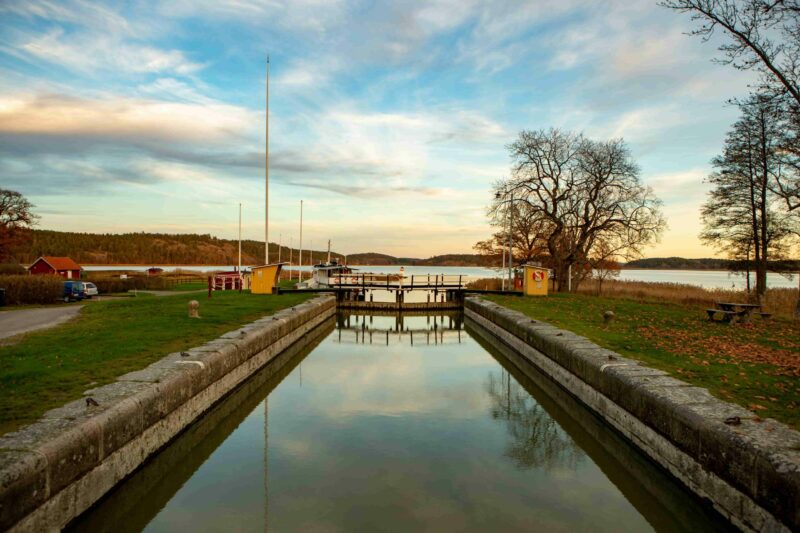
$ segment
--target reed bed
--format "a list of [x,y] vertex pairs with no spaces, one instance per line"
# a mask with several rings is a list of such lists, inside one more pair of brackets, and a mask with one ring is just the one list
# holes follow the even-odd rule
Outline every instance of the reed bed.
[[[607,280],[602,283],[602,293],[598,281],[590,279],[582,282],[576,292],[583,294],[626,299],[644,302],[670,302],[690,306],[713,308],[716,302],[751,302],[755,298],[742,290],[720,289],[709,289],[687,284],[643,282],[631,281]],[[764,310],[777,316],[793,318],[798,297],[797,289],[780,288],[767,290]],[[501,280],[496,278],[485,278],[469,283],[468,288],[483,290],[501,290]]]
[[[666,301],[691,306],[705,306],[705,308],[714,308],[716,302],[736,302],[745,303],[754,301],[754,295],[749,294],[742,290],[723,289],[719,288],[709,289],[687,284],[642,282],[614,280],[609,280],[602,283],[602,296],[624,298],[637,301],[656,302]],[[793,317],[798,296],[797,289],[780,288],[767,290],[764,306],[764,311],[788,318]],[[581,284],[576,292],[584,294],[601,295],[600,284],[595,280],[586,280]]]

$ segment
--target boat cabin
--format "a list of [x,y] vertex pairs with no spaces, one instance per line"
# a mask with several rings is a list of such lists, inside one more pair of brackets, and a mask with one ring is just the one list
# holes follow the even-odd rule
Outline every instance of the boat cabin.
[[327,287],[334,286],[339,283],[339,279],[344,276],[351,274],[356,270],[345,265],[341,265],[335,260],[330,262],[318,264],[313,266],[313,273],[311,286],[316,288],[319,287]]

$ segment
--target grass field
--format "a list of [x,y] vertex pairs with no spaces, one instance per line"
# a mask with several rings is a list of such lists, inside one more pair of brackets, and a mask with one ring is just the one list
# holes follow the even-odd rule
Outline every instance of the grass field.
[[[762,320],[756,317],[751,324],[735,325],[708,322],[703,307],[666,303],[640,302],[627,299],[602,297],[578,294],[556,294],[545,298],[528,298],[509,296],[492,296],[488,298],[507,307],[586,337],[600,345],[665,371],[677,378],[705,388],[719,398],[739,404],[754,411],[763,418],[772,417],[800,430],[800,324],[780,318]],[[617,317],[609,326],[604,326],[602,314],[611,309]]]
[[200,320],[187,317],[187,302],[197,296],[177,294],[173,296],[123,299],[86,305],[77,320],[48,330],[29,334],[18,343],[0,348],[0,435],[35,420],[47,410],[82,396],[84,390],[113,381],[118,376],[144,367],[169,353],[193,347],[215,338],[250,321],[305,301],[313,295],[296,295],[264,296],[231,291],[200,299]]
[[177,292],[194,291],[203,290],[208,288],[208,281],[197,281],[195,282],[190,282],[186,283],[178,284],[174,286],[173,290]]

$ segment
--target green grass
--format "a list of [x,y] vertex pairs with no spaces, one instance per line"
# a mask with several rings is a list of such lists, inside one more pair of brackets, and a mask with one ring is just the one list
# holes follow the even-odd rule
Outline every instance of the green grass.
[[35,420],[47,410],[81,397],[84,390],[113,381],[119,375],[142,368],[170,353],[199,345],[260,317],[305,301],[314,295],[255,295],[230,291],[200,299],[200,320],[187,317],[187,303],[194,295],[136,298],[93,303],[85,306],[75,321],[47,330],[29,334],[16,344],[0,347],[0,435]]
[[208,288],[208,281],[197,281],[195,282],[191,282],[180,284],[176,284],[172,290],[179,292],[188,291],[194,291],[203,290]]
[[[781,319],[762,320],[756,316],[750,325],[732,325],[708,322],[703,308],[666,303],[654,303],[576,294],[557,294],[544,298],[527,298],[504,296],[489,296],[490,300],[535,318],[584,336],[600,345],[669,373],[677,378],[707,389],[718,398],[736,403],[753,410],[763,417],[772,417],[800,430],[800,325]],[[611,309],[617,317],[610,325],[604,326],[602,314]]]

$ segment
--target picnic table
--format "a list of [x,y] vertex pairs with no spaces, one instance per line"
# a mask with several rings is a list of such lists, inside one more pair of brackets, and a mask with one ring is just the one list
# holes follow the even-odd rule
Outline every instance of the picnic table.
[[762,318],[768,318],[772,314],[760,312],[761,304],[752,304],[736,302],[715,302],[717,309],[707,309],[708,319],[713,321],[716,314],[722,315],[721,321],[730,322],[738,318],[740,322],[748,322],[753,313],[757,310]]

